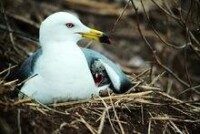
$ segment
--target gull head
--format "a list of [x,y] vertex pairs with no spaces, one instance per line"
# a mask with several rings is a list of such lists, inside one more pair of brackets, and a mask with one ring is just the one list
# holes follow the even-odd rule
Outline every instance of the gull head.
[[71,41],[76,42],[84,38],[85,38],[98,41],[104,43],[110,43],[109,37],[104,33],[100,31],[93,29],[90,28],[84,25],[75,15],[65,12],[59,12],[55,13],[46,18],[42,23],[40,27],[39,36],[39,38],[41,46],[44,44],[49,44],[49,42],[55,42],[55,43]]

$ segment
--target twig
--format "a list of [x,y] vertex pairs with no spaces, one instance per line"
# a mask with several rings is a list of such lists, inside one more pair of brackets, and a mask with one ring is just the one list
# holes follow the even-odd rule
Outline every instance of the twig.
[[191,118],[196,119],[196,117],[190,116],[192,115],[188,112],[184,111],[180,109],[176,106],[170,106],[170,107],[183,114],[190,117]]
[[22,85],[31,79],[37,76],[39,74],[35,74],[31,76],[30,76],[24,80],[17,84],[17,86],[21,86]]
[[142,82],[139,82],[135,83],[133,87],[132,87],[127,91],[123,94],[130,94],[132,92],[130,91],[135,91],[135,88],[139,86],[141,83]]
[[11,29],[7,29],[5,26],[0,24],[0,30],[15,34],[20,37],[24,39],[26,39],[35,43],[38,43],[39,40],[36,38],[26,34],[27,33],[25,33]]
[[8,72],[12,69],[16,68],[17,66],[18,65],[14,65],[9,67],[8,68],[3,70],[3,71],[0,72],[0,76],[1,75],[5,73]]
[[[28,25],[33,27],[37,29],[39,29],[40,25],[39,24],[34,22],[34,21],[29,20],[31,19],[27,19],[22,16],[21,16],[7,12],[5,12],[5,15],[9,17],[10,18],[14,19],[16,21],[20,22],[24,24],[28,24]],[[12,29],[9,29],[9,31],[12,31]]]
[[165,74],[165,71],[163,72],[153,79],[151,83],[148,85],[150,86],[154,85],[160,78],[161,77]]
[[144,0],[141,0],[141,3],[145,16],[150,23],[153,31],[160,40],[161,42],[168,46],[176,49],[180,49],[185,48],[186,45],[178,46],[173,45],[167,42],[160,36],[158,32],[155,28],[152,22],[147,14],[147,13],[144,6],[143,1]]
[[21,123],[20,115],[21,111],[22,110],[18,109],[18,114],[17,118],[18,124],[18,130],[19,134],[22,134]]
[[113,110],[114,114],[120,128],[122,134],[125,134],[125,132],[123,127],[120,121],[118,116],[114,105],[111,97],[109,92],[108,91],[110,99],[110,100]]
[[[149,82],[152,82],[153,76],[153,71],[154,63],[152,62],[151,61],[150,65],[149,78]],[[147,76],[148,76],[148,75],[147,74]]]
[[155,117],[149,118],[153,120],[165,121],[169,121],[180,122],[193,123],[200,123],[200,120],[193,120],[185,119],[173,118],[167,117],[163,116],[165,117]]
[[48,106],[43,104],[38,101],[35,101],[38,103],[43,107],[49,110],[50,111],[60,114],[65,115],[69,115],[69,113],[56,110],[57,109],[53,109],[49,107]]
[[186,126],[184,126],[185,132],[186,134],[190,134]]
[[100,134],[101,134],[105,123],[106,112],[109,110],[106,108],[105,108],[101,116],[101,119],[99,127],[97,133]]
[[31,102],[32,99],[30,98],[24,98],[26,99],[21,99],[13,103],[13,106],[18,105],[24,103]]
[[105,101],[109,101],[110,99],[110,97],[113,99],[111,100],[117,100],[123,98],[121,99],[133,98],[137,98],[137,97],[139,98],[150,94],[154,92],[152,91],[147,91],[143,92],[135,93],[128,94],[116,95],[116,96],[104,97],[91,99],[82,100],[69,102],[57,103],[58,104],[53,104],[51,105],[55,107],[64,106],[78,104],[88,103],[89,102],[93,103],[99,101],[103,101],[101,100]]
[[169,123],[170,121],[171,125],[175,128],[176,132],[175,133],[183,134],[181,131],[174,122],[170,120]]
[[89,129],[92,134],[96,134],[97,132],[91,125],[87,123],[81,115],[77,112],[76,111],[76,115],[80,118],[80,122],[81,122]]
[[134,78],[134,79],[138,79],[142,81],[142,82],[145,81],[139,78],[144,75],[150,71],[152,69],[147,69],[145,70],[139,74],[135,77]]
[[103,104],[105,108],[104,110],[106,110],[108,117],[109,122],[114,133],[114,134],[118,134],[117,133],[114,128],[113,124],[110,117],[109,110],[110,108],[111,110],[111,106],[107,106],[106,102],[100,97],[101,101]]
[[161,91],[161,88],[156,87],[152,87],[148,85],[140,85],[142,86],[138,86],[138,87],[143,89],[147,91],[150,90],[157,91]]
[[172,14],[166,10],[153,0],[150,0],[159,8],[166,14],[179,22],[180,22],[181,19],[178,17]]
[[195,89],[200,88],[200,85],[196,85],[198,86],[194,86],[186,89],[179,93],[178,96],[179,96],[187,92],[188,91],[193,90],[197,90]]
[[117,19],[114,23],[112,29],[109,31],[114,32],[115,29],[118,23],[121,19],[128,6],[130,2],[130,0],[126,3],[126,4],[123,10]]
[[31,100],[36,102],[36,103],[41,105],[39,106],[41,106],[45,108],[50,111],[60,114],[65,115],[69,115],[69,113],[64,112],[56,110],[57,109],[53,109],[42,103],[34,99],[29,96],[28,96],[22,92],[20,90],[19,93],[23,95],[23,97],[24,95],[26,99],[22,100],[23,101],[19,101],[15,104],[17,105],[18,104],[24,103]]
[[[190,5],[190,9],[188,11],[186,17],[186,18],[185,22],[182,16],[182,12],[181,11],[180,13],[180,17],[178,17],[173,14],[171,13],[173,12],[169,12],[167,11],[153,0],[150,0],[159,8],[166,14],[175,20],[181,25],[179,26],[185,27],[183,28],[187,27],[187,21],[189,20],[188,17],[189,19],[189,14],[193,4]],[[190,30],[189,29],[189,34],[192,40],[199,46],[200,46],[200,45],[199,41],[198,41]],[[182,7],[181,10],[182,11]]]
[[4,77],[2,79],[4,80],[10,75],[11,71],[11,67],[12,67],[10,63],[9,65],[8,70]]
[[193,38],[193,41],[197,44],[199,45],[197,46],[200,46],[200,42],[199,42],[197,38],[196,40],[196,38],[192,32],[190,30],[189,33],[192,40]]
[[[189,9],[186,16],[185,23],[186,37],[186,47],[184,49],[184,68],[186,73],[186,77],[190,85],[191,88],[192,86],[192,82],[189,75],[187,63],[188,58],[187,51],[187,47],[189,47],[189,44],[193,44],[190,42],[192,42],[189,34],[189,30],[190,24],[188,20],[189,20],[189,17],[192,17],[190,15],[192,7],[193,7],[193,1],[191,1]],[[188,42],[190,43],[187,43]]]
[[167,123],[165,123],[164,129],[162,133],[165,134],[167,134],[167,132],[170,133],[168,131],[170,130],[167,129],[169,125],[168,121]]
[[166,93],[169,94],[170,94],[172,88],[173,82],[173,80],[169,79],[171,78],[168,78],[167,87]]
[[142,125],[144,125],[144,111],[142,103],[141,105],[141,113]]
[[36,107],[37,111],[38,111],[44,115],[46,116],[48,114],[44,111],[46,110],[47,111],[46,109],[43,109],[39,107]]
[[195,109],[200,109],[198,107],[194,106],[182,101],[175,98],[165,93],[159,92],[157,92],[157,93],[170,99],[178,103],[183,104],[184,104],[191,107]]
[[[3,15],[4,18],[3,18],[6,25],[7,30],[10,31],[12,31],[12,28],[11,28],[9,23],[8,20],[7,16],[5,12],[5,10],[3,6],[3,3],[1,3],[2,7],[2,11]],[[15,44],[14,38],[13,37],[13,33],[11,33],[9,32],[9,38],[14,50],[16,51],[16,53],[23,57],[23,56],[16,47]]]
[[151,134],[151,123],[152,123],[151,119],[149,119],[148,130],[148,134]]
[[[12,85],[17,86],[13,84],[16,84],[18,81],[18,79],[14,80],[11,81],[7,82],[6,82],[2,85],[7,86],[8,86]],[[0,83],[1,85],[1,81]]]
[[[189,83],[189,87],[192,87],[192,83],[189,75],[188,68],[188,64],[187,66],[188,61],[187,48],[187,47],[188,46],[186,42],[186,47],[184,49],[184,58],[183,63],[184,61],[184,67],[186,75],[186,78]],[[187,29],[186,31],[188,31]]]
[[89,41],[85,47],[88,48],[92,45],[93,41],[91,41],[93,40]]
[[161,63],[161,62],[157,56],[155,54],[154,56],[158,64],[163,68],[171,75],[179,82],[185,86],[188,87],[190,87],[190,85],[181,79],[173,72],[167,67]]
[[[167,67],[161,63],[161,62],[156,54],[156,52],[147,40],[145,36],[143,34],[140,28],[139,20],[138,15],[138,10],[135,5],[133,1],[134,0],[131,0],[132,5],[136,13],[137,21],[137,27],[140,34],[142,38],[145,42],[148,47],[149,47],[152,52],[153,56],[158,64],[159,65],[163,68],[170,74],[178,81],[182,84],[187,87],[189,87],[189,84],[184,81],[181,79],[175,74]],[[142,0],[141,0],[141,4],[143,4]]]

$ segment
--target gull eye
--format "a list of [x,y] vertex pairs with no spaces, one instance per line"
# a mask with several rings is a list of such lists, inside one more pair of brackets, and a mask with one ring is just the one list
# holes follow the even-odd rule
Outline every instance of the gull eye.
[[72,23],[68,23],[65,25],[69,28],[75,27],[74,26],[74,24]]

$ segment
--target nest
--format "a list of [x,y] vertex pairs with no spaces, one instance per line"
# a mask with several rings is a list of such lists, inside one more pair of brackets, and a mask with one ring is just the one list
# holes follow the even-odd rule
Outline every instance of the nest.
[[67,102],[61,103],[57,103],[47,106],[33,101],[29,98],[22,100],[8,100],[5,98],[1,97],[0,105],[1,113],[1,132],[5,133],[16,133],[22,131],[25,133],[86,133],[159,133],[198,133],[200,126],[200,116],[199,111],[200,109],[195,102],[184,102],[168,95],[168,94],[158,91],[143,91],[143,92],[123,94],[121,95],[110,95],[106,97],[95,97],[91,99]]

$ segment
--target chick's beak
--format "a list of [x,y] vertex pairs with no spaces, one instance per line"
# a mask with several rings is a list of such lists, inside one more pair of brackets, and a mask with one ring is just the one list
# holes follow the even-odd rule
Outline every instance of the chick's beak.
[[111,44],[111,43],[110,39],[108,35],[100,31],[93,29],[92,29],[88,32],[79,32],[79,34],[81,34],[83,38],[94,40],[98,41],[102,43],[106,43]]

